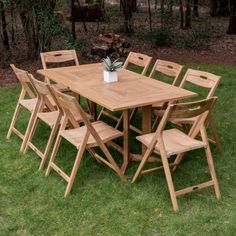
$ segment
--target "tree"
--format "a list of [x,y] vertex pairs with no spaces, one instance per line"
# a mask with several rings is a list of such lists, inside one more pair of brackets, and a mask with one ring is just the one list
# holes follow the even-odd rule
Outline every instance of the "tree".
[[230,34],[236,34],[236,1],[234,0],[230,0],[230,10],[229,25],[227,33]]
[[212,16],[213,17],[217,16],[217,12],[218,0],[210,0],[211,17]]
[[2,1],[0,1],[0,11],[1,17],[2,33],[2,38],[3,44],[5,49],[8,50],[10,49],[9,43],[9,39],[7,31],[7,25],[5,13],[5,9],[4,2]]
[[53,27],[55,27],[54,15],[54,11],[56,3],[56,0],[40,0],[36,1],[32,0],[23,0],[25,1],[18,0],[14,0],[20,17],[28,48],[28,58],[34,58],[38,56],[39,52],[44,50],[51,45],[51,41],[53,32]]
[[[72,37],[75,41],[76,37],[75,24],[75,11],[74,0],[71,0],[71,6],[70,4],[71,10],[71,29]],[[78,3],[80,6],[79,0]]]
[[185,29],[190,29],[191,27],[191,0],[186,0],[186,4],[185,19]]
[[126,33],[130,33],[133,32],[132,21],[132,6],[133,0],[120,0],[121,7],[123,11],[124,17],[124,30]]
[[152,20],[151,9],[151,5],[150,0],[148,0],[148,6],[149,20],[149,26],[151,32],[152,30]]
[[193,5],[194,3],[193,8],[193,14],[195,17],[199,17],[198,4],[198,0],[194,0],[194,1]]

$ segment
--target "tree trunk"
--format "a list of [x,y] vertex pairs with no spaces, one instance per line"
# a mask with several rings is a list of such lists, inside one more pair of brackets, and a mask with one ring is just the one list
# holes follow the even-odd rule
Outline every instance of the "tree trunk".
[[168,8],[170,15],[171,16],[172,16],[173,10],[173,0],[169,0],[168,3]]
[[179,4],[180,18],[180,29],[184,29],[184,16],[183,5],[183,1],[181,0],[179,0]]
[[[75,13],[74,0],[71,0],[71,5],[70,3],[71,11],[71,29],[72,37],[75,41],[76,37],[75,22]],[[80,6],[79,0],[78,3]]]
[[228,16],[229,14],[229,0],[219,0],[219,6],[217,15],[222,16]]
[[149,26],[151,32],[152,30],[152,20],[151,9],[151,5],[150,0],[148,0],[148,6],[149,20]]
[[185,29],[190,29],[191,27],[191,0],[186,0],[186,4],[185,19]]
[[198,0],[194,0],[193,13],[194,17],[199,17],[198,4],[199,1]]
[[2,32],[2,36],[3,44],[5,49],[8,50],[10,49],[9,43],[9,39],[7,31],[7,24],[5,14],[5,7],[3,1],[0,1],[0,10],[1,18]]
[[132,0],[132,12],[137,12],[137,0]]
[[210,6],[211,9],[211,16],[213,17],[217,16],[218,1],[219,0],[211,0],[210,3],[211,8]]
[[230,34],[236,34],[236,1],[234,0],[230,0],[230,10],[229,25],[227,33]]
[[133,32],[132,21],[132,0],[121,0],[121,4],[124,16],[124,31],[127,33],[131,33]]
[[156,0],[155,1],[155,3],[154,8],[157,9],[157,5],[158,1]]

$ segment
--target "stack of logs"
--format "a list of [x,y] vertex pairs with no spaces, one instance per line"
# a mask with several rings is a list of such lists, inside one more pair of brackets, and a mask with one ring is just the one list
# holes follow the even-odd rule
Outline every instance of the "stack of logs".
[[100,34],[99,37],[98,43],[93,45],[93,49],[92,47],[91,52],[92,55],[96,55],[102,58],[109,56],[116,58],[121,57],[127,57],[127,56],[130,51],[130,43],[129,43],[123,38],[120,35],[112,33],[108,33],[110,34]]

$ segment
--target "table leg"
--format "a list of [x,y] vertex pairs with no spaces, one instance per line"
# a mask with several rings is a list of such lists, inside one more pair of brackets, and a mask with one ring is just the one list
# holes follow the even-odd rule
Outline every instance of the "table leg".
[[130,146],[129,128],[129,110],[127,109],[128,110],[124,110],[123,115],[123,130],[124,140],[123,138],[124,145],[123,143],[124,148],[123,159],[122,172],[124,173],[127,167],[129,162]]
[[[151,125],[152,111],[152,107],[153,106],[150,105],[142,107],[142,134],[152,133],[151,132]],[[144,154],[146,150],[146,146],[144,145],[142,145],[142,154]]]
[[97,104],[91,101],[90,102],[90,108],[91,114],[93,117],[95,122],[97,119]]

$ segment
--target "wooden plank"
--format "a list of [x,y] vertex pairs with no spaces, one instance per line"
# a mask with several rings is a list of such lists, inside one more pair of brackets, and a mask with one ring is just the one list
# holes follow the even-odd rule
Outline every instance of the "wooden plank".
[[[146,106],[142,107],[142,134],[146,134],[151,133],[151,124],[152,110],[152,106],[150,105],[151,106]],[[146,146],[144,145],[142,145],[142,153],[144,154],[146,150]]]

